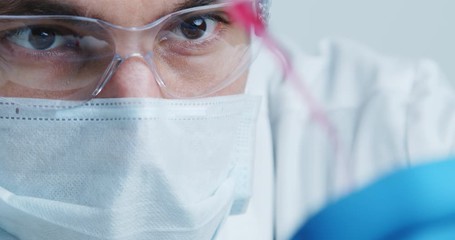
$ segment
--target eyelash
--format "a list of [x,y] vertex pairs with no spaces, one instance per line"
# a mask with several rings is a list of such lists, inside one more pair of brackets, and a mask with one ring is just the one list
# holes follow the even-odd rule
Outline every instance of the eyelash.
[[[73,48],[69,50],[67,49],[62,51],[62,49],[58,48],[46,50],[37,50],[29,49],[19,46],[15,46],[15,43],[11,43],[9,39],[16,34],[22,33],[25,28],[17,29],[4,31],[0,32],[0,42],[7,42],[6,44],[1,44],[6,48],[7,48],[10,54],[22,56],[22,57],[36,59],[42,61],[43,59],[54,58],[61,58],[76,57],[75,51],[78,49]],[[56,30],[57,35],[63,33],[60,31]],[[68,45],[65,46],[68,47]],[[28,26],[31,27],[33,26]]]
[[215,41],[220,39],[225,31],[226,31],[231,23],[227,17],[226,13],[215,12],[215,13],[204,14],[204,15],[187,16],[173,22],[164,27],[166,33],[161,36],[157,36],[159,42],[164,41],[172,40],[174,38],[169,38],[169,34],[166,32],[177,33],[179,29],[186,20],[193,18],[200,18],[206,20],[211,20],[217,24],[213,30],[212,36],[208,38],[202,39],[189,39],[185,40],[184,38],[179,39],[180,48],[187,48],[191,49],[192,48],[196,49],[198,48],[202,48],[211,44]]

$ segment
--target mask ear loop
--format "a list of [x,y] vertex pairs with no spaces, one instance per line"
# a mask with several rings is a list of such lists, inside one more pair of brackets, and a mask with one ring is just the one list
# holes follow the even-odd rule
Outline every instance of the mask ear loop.
[[[323,107],[319,104],[293,66],[291,59],[281,45],[271,36],[267,30],[266,24],[254,10],[251,1],[237,0],[232,0],[233,3],[228,11],[233,21],[241,25],[248,33],[252,29],[257,36],[261,39],[264,45],[277,59],[284,74],[286,80],[290,82],[298,93],[307,106],[309,110],[311,118],[319,124],[324,129],[330,140],[335,156],[335,161],[333,166],[329,166],[329,168],[335,168],[334,172],[328,171],[329,175],[333,173],[335,175],[327,177],[334,178],[333,185],[329,185],[328,196],[332,199],[339,196],[345,192],[349,192],[353,187],[353,177],[350,173],[349,165],[347,161],[343,156],[342,151],[342,145],[336,128],[329,118]],[[346,188],[339,191],[335,191],[337,183]]]

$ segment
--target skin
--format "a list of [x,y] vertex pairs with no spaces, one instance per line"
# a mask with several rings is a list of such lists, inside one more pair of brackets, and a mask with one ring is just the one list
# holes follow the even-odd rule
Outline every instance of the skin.
[[[64,4],[76,9],[79,15],[100,19],[120,26],[129,27],[136,27],[148,24],[161,17],[174,11],[186,1],[182,0],[80,0],[60,0],[55,2],[59,4]],[[99,94],[97,98],[116,98],[139,97],[162,98],[167,98],[156,82],[152,73],[144,59],[141,57],[132,57],[123,62],[115,73],[115,74]],[[244,91],[247,77],[247,72],[242,77],[223,89],[211,95],[212,96],[239,94]],[[0,4],[0,12],[2,7]],[[16,2],[12,0],[10,2]]]
[[[89,0],[66,0],[66,1],[81,7],[88,16],[96,16],[99,18],[115,24],[128,27],[141,26],[151,22],[166,14],[171,13],[175,6],[180,4],[184,1],[168,0],[99,0],[95,1]],[[147,65],[143,59],[139,58],[131,58],[122,64],[114,76],[98,96],[100,98],[141,97],[165,98],[166,97],[161,91]],[[238,94],[244,91],[246,80],[245,76],[229,86],[214,94],[215,95],[225,95]],[[131,80],[135,80],[135,84],[130,84]]]

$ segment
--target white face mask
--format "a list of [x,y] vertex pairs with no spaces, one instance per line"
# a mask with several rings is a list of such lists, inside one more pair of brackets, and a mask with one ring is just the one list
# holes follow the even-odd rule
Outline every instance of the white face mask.
[[246,207],[250,193],[253,144],[256,118],[259,107],[259,99],[251,96],[232,96],[197,100],[163,100],[137,99],[93,100],[84,106],[65,110],[43,109],[49,102],[34,100],[30,102],[43,107],[24,107],[0,101],[0,239],[4,239],[2,231],[13,239],[29,240],[82,239],[148,240],[153,239],[212,239],[225,218],[231,213],[241,213]]

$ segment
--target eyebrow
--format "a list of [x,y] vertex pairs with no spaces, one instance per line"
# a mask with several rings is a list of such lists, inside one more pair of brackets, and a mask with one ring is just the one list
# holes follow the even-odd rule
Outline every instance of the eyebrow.
[[177,4],[177,6],[174,10],[174,12],[185,9],[196,7],[210,5],[219,2],[219,0],[188,0],[180,4]]
[[68,15],[81,16],[82,14],[81,9],[78,8],[69,4],[62,3],[58,3],[54,1],[46,0],[4,0],[0,2],[0,15]]
[[[51,0],[0,0],[0,15],[62,15],[81,16],[85,15],[82,8],[74,5],[59,2]],[[213,4],[220,1],[218,0],[188,0],[177,4],[171,12],[177,11],[194,7],[203,6]]]

